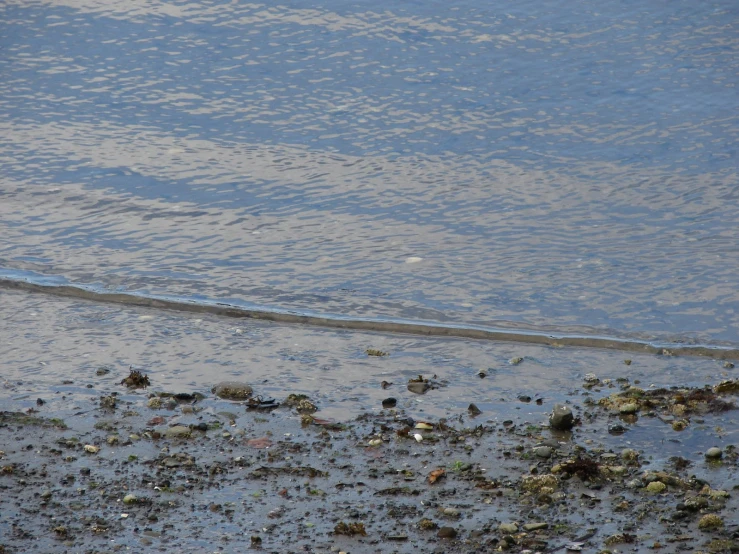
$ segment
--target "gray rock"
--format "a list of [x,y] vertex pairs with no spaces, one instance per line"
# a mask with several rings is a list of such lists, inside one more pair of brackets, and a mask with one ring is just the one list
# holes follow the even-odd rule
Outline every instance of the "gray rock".
[[498,528],[498,529],[501,533],[508,534],[514,534],[518,532],[518,528],[517,524],[513,523],[501,523]]
[[447,538],[451,539],[456,538],[457,534],[456,528],[448,527],[441,527],[437,533],[438,538]]
[[227,381],[219,383],[212,388],[212,393],[222,399],[239,401],[241,400],[245,400],[252,396],[253,390],[251,386],[245,383],[233,381]]
[[167,429],[164,433],[166,437],[171,438],[186,438],[190,437],[191,433],[191,429],[188,427],[180,425],[176,425]]
[[528,532],[543,529],[547,529],[549,526],[549,524],[545,522],[539,522],[535,523],[531,523],[523,525],[523,530]]
[[717,447],[711,447],[706,451],[705,456],[707,459],[712,460],[717,460],[721,458],[723,454],[721,449]]
[[549,419],[550,425],[553,429],[560,430],[568,430],[572,428],[574,424],[574,416],[571,409],[567,406],[562,404],[555,404],[551,415]]
[[551,447],[547,446],[538,446],[533,449],[534,455],[541,458],[547,458],[551,457],[553,451]]
[[411,392],[417,394],[423,394],[427,392],[431,387],[428,382],[412,381],[407,384],[407,389]]

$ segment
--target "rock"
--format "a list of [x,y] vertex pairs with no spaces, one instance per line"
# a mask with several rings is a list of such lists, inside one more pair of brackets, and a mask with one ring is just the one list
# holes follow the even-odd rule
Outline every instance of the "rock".
[[534,455],[540,458],[544,458],[545,459],[551,457],[553,451],[551,447],[547,446],[538,446],[533,449]]
[[471,416],[477,416],[481,414],[483,412],[473,403],[471,403],[468,407],[468,411]]
[[562,404],[555,404],[551,415],[549,419],[552,428],[558,430],[568,430],[572,428],[574,424],[574,416],[571,409],[567,406]]
[[457,537],[457,530],[452,527],[441,527],[437,533],[438,538],[452,539]]
[[733,393],[739,392],[739,379],[735,380],[730,380],[724,381],[718,384],[713,387],[713,391],[718,394]]
[[715,514],[706,514],[699,520],[698,524],[698,528],[704,530],[714,529],[718,528],[723,527],[724,523],[721,517]]
[[253,388],[249,385],[245,383],[233,381],[225,381],[217,384],[213,387],[211,392],[220,398],[228,400],[233,400],[238,401],[245,400],[252,396],[253,392]]
[[126,504],[133,504],[137,502],[138,498],[133,494],[127,494],[123,499],[123,503]]
[[636,450],[629,448],[624,448],[621,453],[621,458],[626,461],[635,461],[639,459],[639,454]]
[[501,523],[498,528],[499,531],[504,534],[514,534],[518,532],[518,528],[517,524],[513,523]]
[[639,408],[638,404],[636,403],[628,403],[623,405],[619,408],[619,412],[622,414],[633,414],[637,412]]
[[100,448],[96,446],[87,444],[89,445],[87,445],[84,446],[84,450],[89,453],[93,453],[92,454],[99,452]]
[[398,399],[390,397],[392,398],[387,398],[382,401],[382,407],[387,409],[390,408],[394,408],[397,404],[397,400]]
[[417,394],[425,394],[432,386],[427,382],[412,381],[407,384],[407,389],[411,392]]
[[443,509],[443,514],[448,517],[459,517],[460,515],[460,511],[454,508],[449,507]]
[[528,532],[533,531],[544,529],[547,529],[549,526],[549,524],[545,522],[538,522],[536,523],[530,523],[523,525],[523,530]]
[[665,484],[659,481],[653,481],[647,485],[646,490],[647,492],[657,494],[665,491],[667,487]]
[[190,437],[191,433],[191,429],[189,427],[180,425],[176,425],[169,428],[165,431],[164,435],[169,438],[186,438]]
[[723,454],[721,449],[717,447],[711,447],[706,451],[705,455],[706,459],[711,460],[717,460],[722,458]]
[[161,398],[157,397],[153,397],[148,400],[147,405],[149,408],[154,409],[160,409],[164,406],[164,402]]

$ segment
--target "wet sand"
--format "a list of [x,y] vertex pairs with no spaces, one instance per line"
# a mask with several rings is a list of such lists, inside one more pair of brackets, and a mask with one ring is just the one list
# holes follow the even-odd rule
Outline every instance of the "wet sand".
[[[251,547],[270,552],[487,552],[502,548],[512,552],[566,552],[566,545],[588,552],[731,551],[737,547],[737,423],[734,388],[712,388],[737,376],[730,363],[711,359],[630,354],[609,351],[323,329],[258,321],[234,321],[208,314],[186,314],[3,291],[0,317],[2,390],[0,394],[1,544],[6,552],[109,552],[118,551],[239,552]],[[273,398],[281,406],[263,411],[215,396],[211,387],[221,381],[246,381],[262,399]],[[571,432],[550,430],[547,416],[558,402],[571,408],[577,420]],[[150,378],[147,389],[125,387],[130,365]],[[409,391],[408,382],[422,375],[433,386],[422,395]],[[290,394],[304,394],[317,409],[285,403]],[[705,459],[711,446],[720,449],[721,460]],[[388,352],[389,356],[368,356],[367,348]],[[396,406],[382,408],[387,398],[396,398]]]

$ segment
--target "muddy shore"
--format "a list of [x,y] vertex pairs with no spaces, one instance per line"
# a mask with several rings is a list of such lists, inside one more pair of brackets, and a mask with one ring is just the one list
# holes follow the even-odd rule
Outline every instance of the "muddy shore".
[[[57,299],[39,304],[23,295],[3,296],[7,316],[0,331],[10,340],[3,353],[0,398],[0,552],[244,552],[384,552],[739,552],[739,465],[737,455],[739,385],[730,363],[639,355],[628,361],[620,354],[505,345],[479,347],[458,341],[324,333],[257,323],[236,330],[215,318],[207,321],[179,315],[159,316],[145,310],[111,310]],[[221,371],[184,370],[202,343],[214,346],[221,361],[235,355],[242,360]],[[218,381],[240,381],[253,387],[252,394],[236,401],[219,397]],[[553,430],[549,416],[557,403],[573,412],[572,430]],[[150,380],[149,384],[126,382],[132,365]],[[280,352],[274,360],[261,352]],[[678,384],[674,377],[692,375]]]

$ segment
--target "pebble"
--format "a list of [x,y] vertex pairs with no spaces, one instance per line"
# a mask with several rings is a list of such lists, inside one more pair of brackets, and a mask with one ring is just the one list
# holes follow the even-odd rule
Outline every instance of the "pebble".
[[460,514],[459,510],[449,507],[443,509],[443,513],[445,516],[454,517],[458,517]]
[[722,527],[724,523],[721,517],[715,514],[706,514],[699,520],[698,525],[698,529],[712,529]]
[[551,457],[552,453],[552,448],[548,446],[538,446],[533,449],[533,453],[538,457],[543,458],[547,458]]
[[217,384],[212,388],[211,392],[220,398],[228,400],[234,400],[236,401],[245,400],[253,395],[253,388],[246,383],[234,381],[225,381]]
[[436,535],[440,538],[445,538],[452,539],[456,537],[458,533],[453,527],[441,527]]
[[649,483],[646,488],[647,492],[653,493],[657,494],[665,491],[667,487],[665,484],[659,481],[654,481]]
[[707,459],[712,460],[716,460],[721,459],[723,454],[721,449],[717,447],[711,447],[706,451],[705,456]]
[[501,533],[508,534],[514,534],[518,532],[518,528],[517,524],[513,523],[501,523],[498,528],[498,529]]
[[397,399],[395,398],[389,397],[391,398],[387,398],[382,401],[382,407],[387,409],[392,408],[394,408],[397,404]]
[[529,532],[543,529],[547,529],[549,526],[549,524],[545,522],[539,522],[535,523],[530,523],[523,525],[523,530]]
[[167,429],[164,434],[170,438],[188,438],[191,434],[191,429],[188,427],[180,425],[176,425]]
[[431,387],[429,383],[427,382],[414,381],[407,384],[407,389],[411,392],[417,394],[423,394],[427,392]]
[[639,408],[637,403],[629,403],[621,406],[619,410],[621,414],[633,414],[637,412]]
[[621,453],[621,459],[628,461],[634,461],[638,459],[639,455],[638,451],[634,449],[628,448],[624,448]]
[[567,406],[562,404],[555,404],[551,415],[549,419],[552,428],[558,430],[568,430],[572,428],[574,424],[574,416],[571,409]]
[[123,499],[123,503],[126,504],[132,504],[137,502],[138,498],[133,494],[127,494]]

